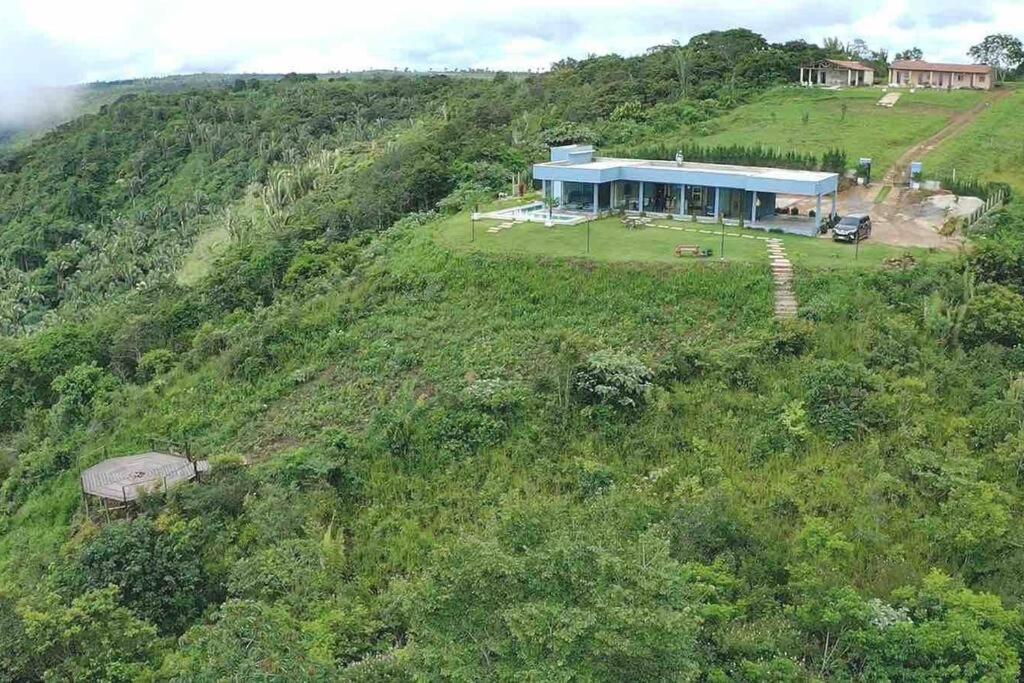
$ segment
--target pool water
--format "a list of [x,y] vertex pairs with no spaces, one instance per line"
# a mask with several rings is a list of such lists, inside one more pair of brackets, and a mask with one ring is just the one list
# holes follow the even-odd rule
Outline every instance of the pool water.
[[497,211],[486,214],[486,218],[493,218],[503,220],[512,220],[536,222],[550,222],[561,225],[572,225],[583,221],[586,217],[576,214],[571,214],[552,209],[549,219],[549,210],[541,201],[531,204]]

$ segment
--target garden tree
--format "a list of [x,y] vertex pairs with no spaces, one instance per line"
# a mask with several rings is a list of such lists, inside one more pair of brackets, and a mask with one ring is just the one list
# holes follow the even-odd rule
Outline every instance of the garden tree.
[[864,600],[845,580],[850,565],[853,548],[852,544],[826,520],[819,518],[806,519],[795,541],[793,552],[794,563],[789,568],[794,596],[793,615],[796,624],[808,637],[806,656],[815,664],[813,668],[821,676],[834,675],[843,665],[843,656],[855,634],[869,618],[869,610]]
[[951,566],[962,571],[968,576],[983,571],[989,566],[992,559],[1004,549],[1010,524],[1009,497],[998,485],[983,481],[971,481],[955,486],[950,492],[948,498],[941,503],[936,519],[923,519],[922,523],[935,540],[935,547],[944,549],[940,556],[948,559]]
[[1006,75],[1024,63],[1024,45],[1020,39],[1010,34],[993,34],[987,36],[979,43],[971,47],[968,52],[968,56],[976,62],[989,65],[995,68],[1000,79],[1005,79]]
[[909,60],[907,61],[923,60],[924,54],[922,50],[918,47],[914,47],[900,52],[897,52],[894,57],[895,60]]

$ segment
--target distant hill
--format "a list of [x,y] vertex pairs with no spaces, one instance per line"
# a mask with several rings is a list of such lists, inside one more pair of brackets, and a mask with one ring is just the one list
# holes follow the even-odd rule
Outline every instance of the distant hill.
[[[391,69],[374,69],[357,71],[340,71],[311,74],[209,73],[190,74],[96,82],[47,90],[58,100],[69,102],[70,105],[32,125],[4,124],[0,119],[0,154],[17,148],[56,126],[85,114],[94,113],[102,106],[113,102],[123,95],[146,92],[165,93],[233,87],[240,80],[248,82],[255,80],[265,82],[277,81],[287,77],[323,80],[339,79],[358,80],[428,76],[442,76],[477,79],[493,78],[497,73],[508,73],[483,69],[438,71],[434,70],[423,71]],[[512,78],[524,78],[527,73],[509,73]]]

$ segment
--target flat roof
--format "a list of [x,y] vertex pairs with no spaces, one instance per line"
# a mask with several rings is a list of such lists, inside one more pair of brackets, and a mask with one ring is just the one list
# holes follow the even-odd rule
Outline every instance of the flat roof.
[[833,173],[790,169],[691,162],[678,163],[674,161],[626,159],[606,157],[595,157],[590,162],[574,163],[567,161],[551,161],[534,164],[537,167],[547,167],[578,170],[604,170],[623,167],[663,171],[676,171],[682,173],[702,172],[785,181],[822,182],[837,175]]

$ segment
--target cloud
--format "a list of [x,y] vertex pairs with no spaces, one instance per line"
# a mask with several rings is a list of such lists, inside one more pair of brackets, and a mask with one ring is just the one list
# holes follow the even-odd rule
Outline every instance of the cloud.
[[[77,67],[78,59],[74,52],[41,32],[25,31],[0,36],[0,128],[22,128],[48,125],[53,122],[63,120],[73,107],[74,92],[67,89],[58,89],[51,86],[77,82],[83,74]],[[0,11],[0,22],[6,23],[10,16]]]
[[583,57],[590,53],[636,54],[651,46],[710,30],[744,26],[760,32],[773,43],[802,38],[815,43],[832,34],[848,41],[861,37],[872,47],[897,51],[917,44],[932,59],[963,59],[968,47],[990,32],[1006,31],[1024,34],[1024,4],[1016,0],[978,0],[965,7],[960,0],[863,0],[859,3],[824,3],[819,0],[649,0],[563,0],[555,5],[546,0],[483,2],[479,0],[388,0],[381,2],[294,0],[284,3],[259,0],[115,0],[4,0],[0,13],[0,91],[43,85],[205,71],[265,72],[358,70],[369,68],[485,67],[520,70],[543,69],[563,57]]

